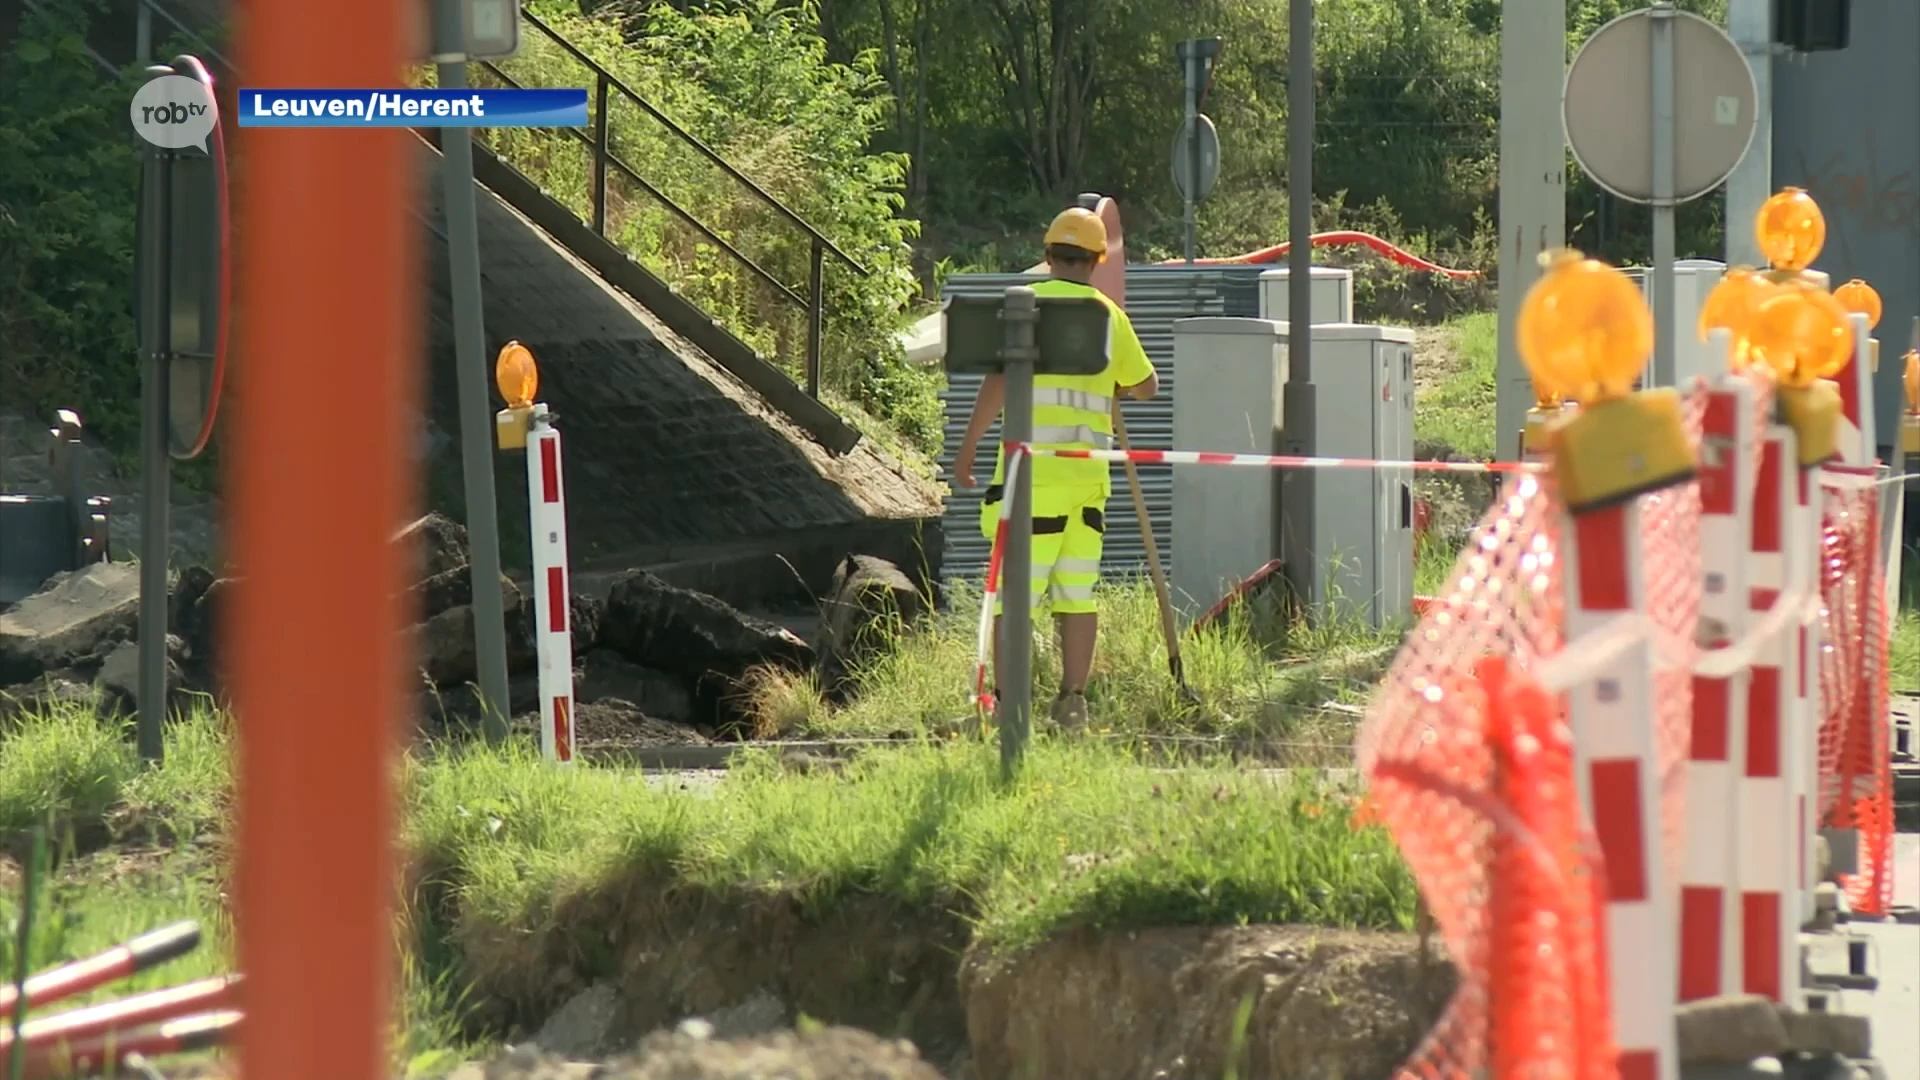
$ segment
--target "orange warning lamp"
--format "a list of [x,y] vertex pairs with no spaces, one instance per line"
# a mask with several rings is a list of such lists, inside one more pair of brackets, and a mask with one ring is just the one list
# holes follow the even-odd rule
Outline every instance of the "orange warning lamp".
[[1654,321],[1640,290],[1621,270],[1564,249],[1542,257],[1546,270],[1524,299],[1516,326],[1516,344],[1537,388],[1563,393],[1581,403],[1581,409],[1549,424],[1543,435],[1567,507],[1577,513],[1686,481],[1697,466],[1683,423],[1679,394],[1671,388],[1632,390],[1653,349]]
[[518,409],[530,407],[538,387],[538,369],[531,352],[515,339],[505,344],[498,354],[495,371],[496,385],[510,408]]
[[1805,388],[1842,370],[1851,359],[1854,342],[1848,312],[1834,295],[1811,289],[1787,289],[1765,300],[1756,312],[1751,331],[1751,345],[1757,357],[1771,369],[1782,387]]
[[1543,256],[1547,271],[1529,291],[1517,318],[1516,343],[1537,387],[1548,388],[1554,396],[1570,396],[1584,404],[1628,396],[1653,347],[1653,320],[1639,289],[1619,270],[1567,249]]
[[1902,424],[1902,437],[1905,453],[1909,455],[1920,456],[1920,350],[1909,350],[1905,355],[1905,367],[1902,381],[1906,400],[1906,412]]
[[1883,304],[1878,292],[1861,279],[1855,278],[1833,290],[1833,296],[1847,313],[1866,315],[1870,329],[1877,327],[1883,313]]
[[1796,273],[1806,270],[1818,256],[1824,245],[1827,229],[1823,214],[1810,195],[1803,189],[1788,186],[1765,201],[1756,216],[1755,235],[1760,249],[1773,270]]
[[1729,269],[1704,300],[1698,320],[1698,330],[1701,341],[1706,341],[1714,330],[1728,330],[1733,338],[1732,365],[1737,370],[1746,368],[1752,359],[1749,333],[1756,310],[1776,289],[1776,285],[1749,267],[1734,267]]
[[530,350],[516,340],[506,342],[498,354],[495,369],[496,386],[508,407],[496,414],[496,438],[501,450],[524,450],[539,381],[537,365]]

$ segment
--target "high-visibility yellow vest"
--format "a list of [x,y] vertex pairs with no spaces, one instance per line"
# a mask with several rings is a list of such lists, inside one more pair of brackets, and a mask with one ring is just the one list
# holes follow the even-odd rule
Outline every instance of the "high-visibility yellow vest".
[[[1112,412],[1118,389],[1113,356],[1115,335],[1111,323],[1106,342],[1107,364],[1099,374],[1079,376],[1035,375],[1032,444],[1037,448],[1111,449],[1115,445]],[[1034,488],[1034,514],[1044,516],[1105,498],[1111,494],[1111,464],[1103,461],[1038,457],[1030,459]],[[1064,280],[1052,279],[1034,284],[1034,291],[1042,297],[1097,297],[1107,305],[1114,322],[1126,321],[1126,314],[1104,294],[1090,286]],[[1005,465],[1003,449],[997,456],[993,483],[986,495],[986,511],[997,515]],[[1129,332],[1124,337],[1138,348],[1137,339]]]

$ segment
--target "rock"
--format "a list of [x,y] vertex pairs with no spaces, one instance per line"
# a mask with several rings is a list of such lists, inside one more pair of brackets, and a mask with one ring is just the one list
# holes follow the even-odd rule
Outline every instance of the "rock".
[[172,588],[169,599],[169,632],[185,638],[184,629],[192,622],[194,606],[218,579],[207,567],[193,565],[180,572]]
[[1782,1080],[1785,1074],[1781,1061],[1774,1058],[1761,1058],[1750,1062],[1737,1064],[1725,1063],[1682,1063],[1679,1072],[1680,1080]]
[[1777,1012],[1783,1022],[1786,1044],[1791,1050],[1811,1054],[1826,1053],[1848,1058],[1869,1058],[1872,1052],[1871,1018],[1862,1015],[1819,1011],[1803,1011],[1778,1008]]
[[[476,681],[477,675],[473,616],[471,606],[461,605],[436,614],[414,628],[417,663],[428,679],[443,690]],[[507,623],[509,669],[531,667],[532,646],[522,618],[515,617],[522,609],[518,589],[511,582],[502,580],[503,597],[508,615]]]
[[451,608],[470,604],[472,596],[471,583],[472,577],[471,568],[465,562],[422,579],[409,592],[408,601],[413,607],[419,620],[429,619]]
[[644,571],[628,571],[613,580],[602,629],[603,644],[635,663],[675,674],[703,690],[716,693],[721,686],[738,680],[748,669],[763,664],[801,673],[812,666],[813,650],[789,630],[747,615],[709,595],[675,587]]
[[849,555],[837,569],[823,608],[816,649],[822,692],[831,700],[845,700],[853,673],[898,637],[900,629],[923,616],[927,601],[904,572],[888,560],[866,555]]
[[48,672],[64,668],[95,668],[114,645],[129,638],[136,628],[139,606],[139,572],[136,564],[107,562],[56,575],[47,586],[0,615],[0,686],[31,682]]
[[680,723],[692,722],[696,702],[684,678],[669,673],[636,665],[609,649],[598,649],[577,657],[575,672],[575,699],[583,705],[613,698],[629,702],[648,717]]
[[[649,717],[632,703],[618,698],[608,698],[590,703],[577,703],[573,713],[575,746],[583,750],[628,750],[647,747],[708,745],[711,741],[696,729],[685,724]],[[537,705],[522,711],[517,708],[512,726],[529,733],[538,734],[547,719]]]
[[64,706],[80,706],[90,704],[94,699],[94,691],[88,683],[69,677],[72,673],[59,672],[46,674],[39,681],[0,689],[0,724],[24,712],[37,712]]
[[[569,594],[567,621],[572,653],[577,658],[598,646],[606,605],[591,595],[574,592]],[[536,611],[537,595],[530,589],[524,596],[516,617],[523,626],[529,648],[534,647],[535,634],[545,623],[544,613]]]
[[412,580],[423,580],[437,576],[457,567],[463,567],[469,563],[468,533],[463,526],[437,512],[430,512],[402,529],[394,538],[396,543],[415,546],[417,561]]
[[601,1075],[608,1080],[736,1080],[779,1077],[783,1080],[943,1080],[941,1073],[919,1057],[912,1044],[901,1040],[884,1040],[865,1031],[844,1027],[829,1027],[803,1033],[782,1031],[753,1038],[725,1039],[712,1032],[659,1032],[645,1038],[632,1058],[612,1061]]
[[785,1027],[788,1021],[786,1004],[762,990],[744,1000],[713,1012],[706,1018],[712,1027],[712,1036],[724,1039],[749,1038],[765,1035]]
[[618,993],[611,984],[597,983],[567,1001],[542,1024],[532,1041],[544,1051],[574,1060],[600,1057],[610,1049],[609,1041],[619,1004]]
[[[139,646],[136,640],[117,645],[102,664],[94,682],[94,688],[98,694],[98,714],[107,718],[136,716],[138,712],[139,692]],[[170,712],[186,704],[182,699],[185,680],[180,660],[186,647],[178,636],[168,635],[164,660],[166,693]]]
[[1744,994],[1725,996],[1683,1003],[1676,1010],[1678,1055],[1682,1063],[1741,1064],[1784,1052],[1789,1047],[1787,1030],[1779,1011],[1771,1000],[1761,995]]
[[224,613],[230,606],[237,579],[223,578],[209,582],[193,600],[191,604],[175,621],[175,631],[183,641],[186,673],[189,687],[220,696],[223,680],[218,656]]

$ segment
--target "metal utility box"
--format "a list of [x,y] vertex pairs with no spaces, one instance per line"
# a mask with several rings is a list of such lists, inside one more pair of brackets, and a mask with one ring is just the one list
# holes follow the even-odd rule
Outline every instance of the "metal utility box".
[[[1281,550],[1288,580],[1315,624],[1360,619],[1378,629],[1411,619],[1414,569],[1413,476],[1410,469],[1340,468],[1280,470]],[[1413,332],[1404,328],[1348,324],[1313,326],[1313,345],[1307,365],[1291,359],[1283,411],[1283,454],[1406,462],[1413,457]]]
[[[1312,323],[1350,323],[1353,318],[1353,272],[1345,268],[1313,266],[1311,270],[1311,299],[1309,317]],[[1260,301],[1259,318],[1281,322],[1289,321],[1290,285],[1290,267],[1264,270],[1259,276]]]
[[[1279,453],[1288,370],[1285,323],[1264,319],[1198,316],[1173,322],[1173,367],[1183,391],[1173,404],[1173,443],[1181,450],[1263,454]],[[1171,575],[1173,602],[1187,619],[1197,618],[1243,579],[1280,554],[1280,476],[1274,470],[1242,467],[1174,466],[1172,480],[1173,533],[1180,543],[1180,557]]]

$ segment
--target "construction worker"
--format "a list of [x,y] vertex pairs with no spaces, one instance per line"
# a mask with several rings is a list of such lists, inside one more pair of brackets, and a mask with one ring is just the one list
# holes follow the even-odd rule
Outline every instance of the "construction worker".
[[[1058,629],[1062,658],[1061,688],[1050,713],[1055,724],[1064,731],[1083,727],[1087,720],[1086,692],[1097,637],[1097,609],[1094,597],[1103,545],[1104,509],[1112,488],[1110,464],[1100,460],[1030,457],[1033,499],[1031,604],[1050,606]],[[1109,449],[1114,444],[1112,413],[1119,393],[1144,401],[1158,393],[1158,379],[1127,317],[1120,307],[1089,283],[1095,268],[1107,258],[1107,229],[1097,214],[1077,206],[1055,216],[1044,237],[1049,279],[1032,286],[1041,297],[1097,297],[1109,307],[1110,319],[1105,370],[1090,376],[1035,375],[1033,446],[1037,448]],[[980,440],[1002,411],[1005,392],[1003,375],[985,377],[958,452],[956,479],[963,488],[976,488],[972,467]],[[992,539],[1002,507],[1005,448],[998,453],[993,480],[984,492],[980,527]],[[1000,603],[996,600],[994,646],[997,675]],[[1001,595],[1021,585],[1003,582]]]

